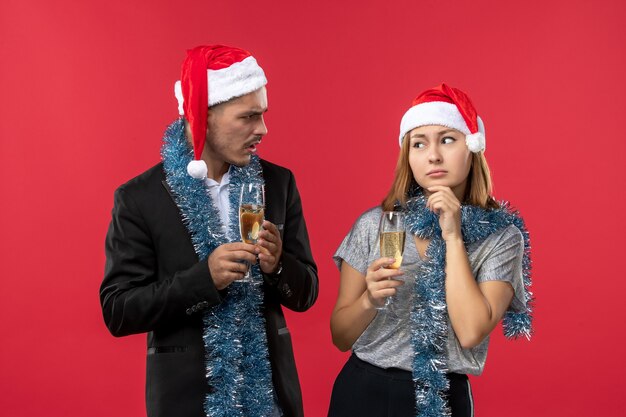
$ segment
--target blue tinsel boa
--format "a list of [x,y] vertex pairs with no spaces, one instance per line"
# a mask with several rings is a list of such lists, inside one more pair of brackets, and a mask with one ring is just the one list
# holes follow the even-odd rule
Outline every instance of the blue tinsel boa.
[[[448,330],[447,321],[447,308],[445,294],[445,264],[446,246],[441,236],[438,216],[426,208],[426,197],[419,191],[416,196],[407,203],[406,225],[408,231],[421,238],[431,240],[426,252],[427,258],[423,274],[415,279],[415,301],[410,314],[412,326],[411,339],[414,351],[413,368],[413,378],[416,384],[416,405],[417,415],[421,417],[437,417],[450,415],[448,404],[442,395],[448,388],[446,347]],[[462,206],[461,211],[462,234],[466,245],[484,239],[493,233],[510,225],[515,225],[522,233],[524,240],[523,277],[527,310],[521,313],[507,312],[503,320],[504,335],[509,338],[516,338],[523,335],[530,339],[532,315],[531,304],[532,299],[530,269],[530,239],[523,220],[518,213],[511,210],[507,203],[502,203],[501,208],[488,210],[469,205]]]
[[[229,286],[225,299],[218,305],[211,307],[203,316],[204,328],[203,337],[206,354],[206,377],[212,389],[205,399],[204,407],[205,415],[213,417],[254,416],[263,417],[271,414],[273,407],[273,389],[265,327],[265,320],[261,310],[263,301],[262,278],[258,265],[253,265],[252,274],[255,283],[234,283]],[[262,169],[258,157],[253,156],[250,164],[242,168],[232,166],[230,173],[229,195],[230,203],[230,222],[226,235],[222,230],[220,217],[203,180],[194,179],[187,174],[186,167],[194,155],[185,138],[183,121],[179,118],[167,128],[163,139],[164,143],[161,151],[167,180],[191,236],[194,247],[199,259],[206,259],[212,251],[224,243],[240,241],[238,220],[239,190],[244,182],[263,183]]]

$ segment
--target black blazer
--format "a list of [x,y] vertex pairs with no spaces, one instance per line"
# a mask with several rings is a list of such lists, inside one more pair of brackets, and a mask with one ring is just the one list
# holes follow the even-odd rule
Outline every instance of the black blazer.
[[[149,417],[204,417],[203,401],[210,388],[204,375],[205,369],[201,311],[208,307],[221,302],[221,294],[215,287],[210,276],[207,259],[198,259],[191,242],[190,236],[167,186],[161,163],[116,189],[112,218],[106,238],[106,258],[105,275],[100,290],[100,297],[105,323],[114,337],[147,332],[147,362],[146,403]],[[303,416],[302,400],[289,331],[286,324],[281,305],[296,311],[305,311],[314,304],[318,294],[317,268],[312,257],[300,199],[293,175],[289,170],[261,160],[266,187],[266,219],[283,227],[282,273],[276,278],[264,276],[266,328],[274,388],[285,417]]]

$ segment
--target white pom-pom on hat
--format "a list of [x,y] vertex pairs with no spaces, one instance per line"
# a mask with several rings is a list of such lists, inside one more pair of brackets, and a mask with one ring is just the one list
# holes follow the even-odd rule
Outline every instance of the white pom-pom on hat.
[[204,160],[192,160],[187,166],[187,171],[190,176],[197,179],[204,179],[207,177],[208,169],[206,164]]
[[477,133],[466,135],[466,144],[468,148],[471,152],[476,153],[484,151],[485,147],[485,137],[482,132],[477,132]]

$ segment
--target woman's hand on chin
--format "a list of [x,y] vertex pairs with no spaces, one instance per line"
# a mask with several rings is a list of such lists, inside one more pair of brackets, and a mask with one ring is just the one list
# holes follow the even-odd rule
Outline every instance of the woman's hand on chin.
[[462,240],[461,221],[461,203],[450,188],[445,186],[432,186],[427,189],[431,194],[428,198],[426,205],[429,210],[439,215],[439,222],[442,233],[442,238],[446,241],[458,239]]

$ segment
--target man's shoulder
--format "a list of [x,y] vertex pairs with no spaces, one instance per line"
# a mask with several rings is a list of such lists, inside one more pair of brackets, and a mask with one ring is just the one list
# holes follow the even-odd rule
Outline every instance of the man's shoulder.
[[162,162],[160,162],[152,167],[121,185],[118,190],[126,192],[130,192],[134,193],[139,192],[148,192],[155,187],[162,187],[162,181],[165,180],[165,175]]
[[285,181],[290,179],[293,175],[289,169],[273,163],[263,159],[260,159],[260,163],[262,167],[264,176],[266,181],[281,180]]

